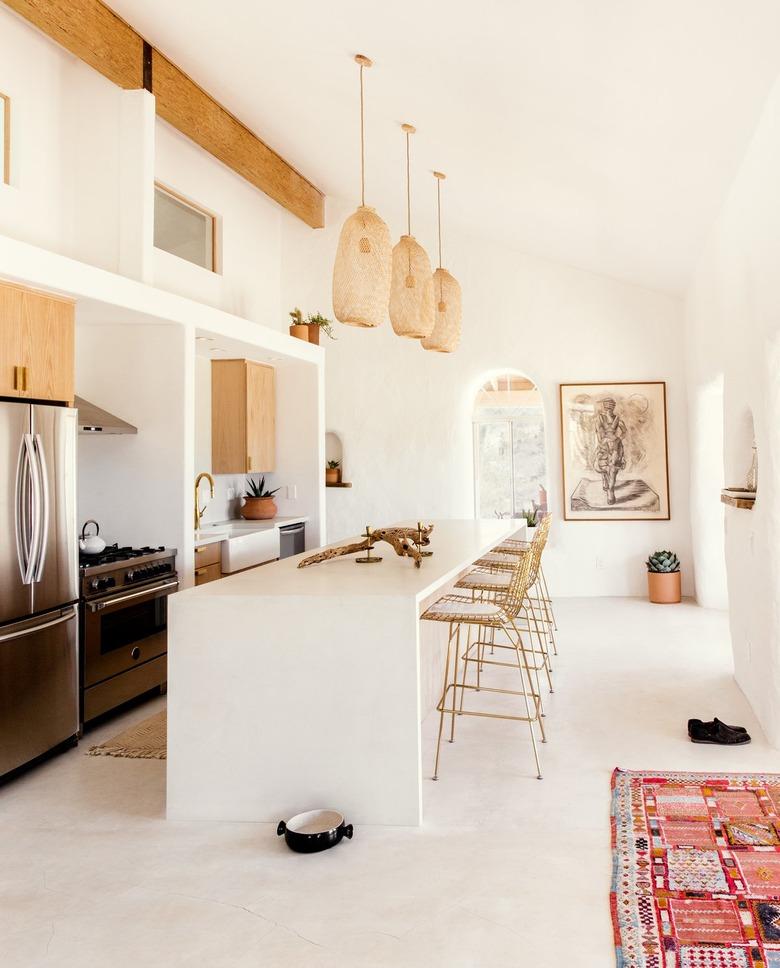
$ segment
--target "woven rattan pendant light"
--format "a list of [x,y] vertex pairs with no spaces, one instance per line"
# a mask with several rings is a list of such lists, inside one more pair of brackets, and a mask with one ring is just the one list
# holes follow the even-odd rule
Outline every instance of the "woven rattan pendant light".
[[406,139],[407,234],[402,236],[392,251],[392,271],[389,310],[390,319],[395,333],[405,338],[420,339],[430,335],[434,325],[434,296],[430,261],[424,249],[411,234],[410,142],[410,137],[416,130],[411,124],[402,124]]
[[438,249],[439,265],[433,275],[433,282],[435,306],[435,320],[433,330],[429,337],[422,339],[422,346],[427,350],[444,353],[453,352],[459,344],[461,336],[462,304],[460,284],[442,265],[441,200],[441,182],[447,176],[435,170],[434,175],[437,181]]
[[333,307],[335,317],[344,324],[361,327],[378,327],[386,318],[390,290],[391,268],[391,241],[388,227],[372,208],[365,205],[365,156],[363,70],[373,64],[365,55],[357,54],[355,59],[360,69],[360,133],[361,155],[361,204],[345,222],[340,234],[333,274]]

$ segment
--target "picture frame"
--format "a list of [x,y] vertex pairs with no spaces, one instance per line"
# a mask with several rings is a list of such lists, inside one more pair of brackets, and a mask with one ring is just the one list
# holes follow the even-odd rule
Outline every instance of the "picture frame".
[[670,520],[666,383],[662,381],[625,381],[559,384],[562,473],[562,498],[564,519],[568,521],[631,521]]

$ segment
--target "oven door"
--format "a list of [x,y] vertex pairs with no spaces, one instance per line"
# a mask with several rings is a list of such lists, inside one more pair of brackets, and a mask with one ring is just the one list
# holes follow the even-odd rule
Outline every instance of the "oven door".
[[84,606],[84,683],[85,688],[163,654],[167,652],[167,598],[178,586],[178,581],[172,580],[137,591],[120,593],[108,598],[86,602]]

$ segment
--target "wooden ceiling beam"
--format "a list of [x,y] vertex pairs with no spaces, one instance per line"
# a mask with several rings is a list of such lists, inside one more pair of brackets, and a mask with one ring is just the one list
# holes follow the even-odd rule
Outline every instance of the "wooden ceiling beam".
[[[162,54],[152,49],[151,84],[158,115],[312,228],[324,227],[324,194]],[[144,86],[144,38],[99,0],[4,0],[6,5],[121,88],[134,89]]]

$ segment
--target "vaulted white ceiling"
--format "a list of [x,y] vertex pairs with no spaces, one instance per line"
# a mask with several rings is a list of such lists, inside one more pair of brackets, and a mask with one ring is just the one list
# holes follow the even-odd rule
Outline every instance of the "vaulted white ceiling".
[[356,51],[368,54],[376,64],[367,74],[367,198],[400,233],[404,221],[403,144],[399,123],[408,120],[419,128],[413,143],[416,205],[430,209],[435,195],[430,169],[445,170],[448,220],[478,237],[491,237],[522,250],[662,290],[682,292],[780,69],[780,4],[775,0],[400,0],[292,0],[286,4],[236,0],[108,0],[112,7],[326,193],[357,200],[358,171]]

